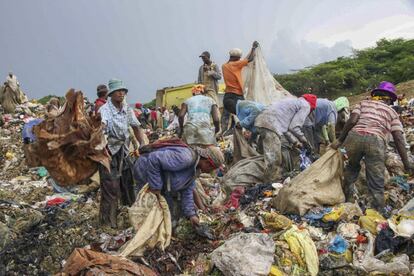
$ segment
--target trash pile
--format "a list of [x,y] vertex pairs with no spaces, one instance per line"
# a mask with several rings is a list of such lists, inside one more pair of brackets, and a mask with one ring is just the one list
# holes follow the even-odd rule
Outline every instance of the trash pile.
[[[367,195],[363,168],[357,183],[358,198],[356,203],[345,203],[340,181],[343,152],[329,150],[319,159],[301,172],[297,172],[279,183],[265,183],[259,173],[264,159],[253,150],[235,152],[234,145],[240,142],[240,133],[235,132],[234,137],[224,137],[220,144],[229,165],[227,171],[217,171],[213,174],[201,174],[196,181],[196,190],[209,212],[199,211],[200,227],[193,227],[187,219],[181,219],[172,233],[168,232],[168,215],[163,207],[166,203],[149,193],[140,193],[137,200],[146,204],[159,204],[159,208],[141,209],[134,205],[130,208],[123,208],[118,216],[118,230],[98,225],[99,199],[99,179],[96,174],[76,186],[61,186],[45,167],[28,168],[25,162],[21,135],[24,124],[43,115],[42,105],[30,102],[18,107],[13,115],[2,115],[5,124],[0,128],[0,265],[0,275],[76,274],[91,273],[121,273],[125,275],[314,275],[341,275],[392,274],[409,275],[414,270],[414,179],[404,174],[401,162],[392,150],[387,156],[386,203],[391,215],[388,219],[370,207],[370,199]],[[158,228],[145,228],[147,222],[141,219],[142,213],[153,219],[150,223],[156,224]],[[411,126],[406,126],[408,144],[414,131]],[[169,133],[155,133],[156,137],[168,137]]]

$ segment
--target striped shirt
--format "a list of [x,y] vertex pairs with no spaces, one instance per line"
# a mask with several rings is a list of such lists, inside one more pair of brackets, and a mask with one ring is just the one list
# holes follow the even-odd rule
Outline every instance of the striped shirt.
[[351,113],[360,115],[358,121],[352,130],[358,133],[363,134],[372,134],[377,135],[384,139],[387,143],[389,137],[391,133],[395,131],[399,131],[403,132],[403,127],[398,115],[392,108],[385,104],[379,101],[368,100],[364,100],[355,106]]

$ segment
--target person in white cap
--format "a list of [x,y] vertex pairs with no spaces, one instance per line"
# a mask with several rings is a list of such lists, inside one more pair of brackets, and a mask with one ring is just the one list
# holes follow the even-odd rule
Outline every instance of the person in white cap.
[[236,105],[238,100],[244,100],[243,91],[243,82],[241,74],[242,70],[249,62],[253,61],[254,57],[255,50],[259,45],[257,41],[254,41],[251,50],[249,54],[245,59],[241,59],[242,53],[240,49],[236,48],[232,49],[229,53],[230,57],[228,62],[222,65],[222,69],[225,85],[226,85],[224,98],[223,99],[224,111],[222,119],[222,130],[223,134],[227,128],[228,122],[230,115],[229,113],[236,114]]

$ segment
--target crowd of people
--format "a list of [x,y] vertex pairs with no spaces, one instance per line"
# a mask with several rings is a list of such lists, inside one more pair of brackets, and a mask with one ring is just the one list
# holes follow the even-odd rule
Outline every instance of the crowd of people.
[[[99,171],[101,184],[100,221],[115,228],[119,202],[129,206],[134,203],[138,191],[147,183],[154,194],[161,194],[167,199],[171,210],[181,209],[173,217],[174,222],[182,215],[190,219],[196,227],[199,222],[196,209],[206,210],[195,191],[195,177],[202,172],[224,171],[224,156],[216,144],[225,135],[230,134],[236,129],[243,129],[250,145],[265,157],[265,183],[272,183],[281,179],[283,175],[299,168],[293,155],[305,150],[315,161],[323,152],[322,147],[345,147],[350,160],[345,169],[345,182],[344,189],[347,201],[353,201],[353,185],[361,169],[360,160],[366,163],[367,183],[378,211],[384,214],[384,175],[386,146],[389,140],[393,140],[407,172],[411,172],[413,166],[408,162],[403,130],[398,114],[391,106],[398,98],[394,85],[385,81],[372,91],[371,98],[362,101],[351,110],[348,99],[341,97],[333,101],[305,93],[299,97],[287,97],[269,105],[244,99],[242,69],[254,60],[258,43],[254,42],[248,55],[243,59],[241,49],[230,49],[228,61],[220,67],[212,61],[210,53],[206,51],[199,55],[203,63],[198,70],[198,83],[192,90],[193,96],[183,102],[180,107],[145,107],[139,102],[132,107],[125,102],[128,89],[122,80],[112,79],[106,84],[97,85],[97,99],[87,110],[91,116],[100,116],[107,138],[107,149],[111,158],[110,171],[100,164]],[[149,144],[145,133],[158,130],[171,131],[177,136]],[[61,105],[58,98],[52,98],[47,105],[47,117],[58,116]],[[225,92],[223,102],[224,109],[220,110],[218,103],[218,82],[223,77],[225,85]],[[13,91],[19,87],[14,75],[10,73],[5,85]],[[134,147],[129,145],[135,139]],[[130,184],[136,182],[136,187]]]

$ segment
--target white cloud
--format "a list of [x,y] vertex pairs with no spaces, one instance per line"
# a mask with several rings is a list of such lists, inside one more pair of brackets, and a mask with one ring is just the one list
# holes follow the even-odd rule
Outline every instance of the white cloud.
[[285,73],[291,70],[295,70],[299,69],[326,61],[335,59],[340,56],[349,56],[352,52],[352,48],[351,41],[347,40],[337,42],[333,45],[329,47],[319,43],[297,38],[291,30],[285,30],[279,32],[276,37],[269,52],[270,54],[267,58],[267,62],[272,72],[279,73]]

